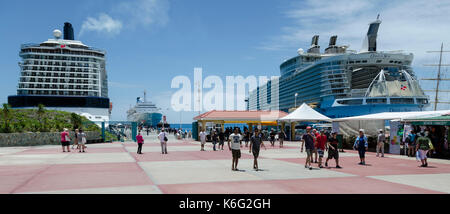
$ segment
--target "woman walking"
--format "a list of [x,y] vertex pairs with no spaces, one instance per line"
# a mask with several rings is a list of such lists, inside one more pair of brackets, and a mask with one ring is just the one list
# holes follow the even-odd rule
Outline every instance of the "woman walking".
[[144,141],[143,137],[142,136],[140,131],[136,137],[137,143],[138,145],[137,154],[143,154],[142,152],[142,148]]
[[74,142],[73,140],[74,144],[73,143],[72,148],[73,150],[75,145],[77,150],[79,149],[78,139],[79,131],[78,129],[75,129],[75,131]]
[[79,152],[85,152],[86,145],[85,147],[85,145],[87,141],[86,139],[86,135],[82,129],[79,129],[78,141],[79,147]]
[[421,132],[420,133],[420,137],[417,138],[416,145],[416,150],[418,151],[420,160],[421,160],[422,164],[420,167],[426,167],[428,166],[427,159],[427,154],[430,149],[430,145],[432,145],[431,139],[427,137],[423,131]]
[[70,152],[70,142],[71,140],[69,135],[68,130],[67,128],[64,128],[63,132],[60,133],[61,137],[61,141],[63,152],[66,152],[65,147],[67,147],[67,152]]
[[280,149],[281,148],[283,148],[283,144],[286,137],[286,135],[284,131],[285,130],[281,130],[279,134]]

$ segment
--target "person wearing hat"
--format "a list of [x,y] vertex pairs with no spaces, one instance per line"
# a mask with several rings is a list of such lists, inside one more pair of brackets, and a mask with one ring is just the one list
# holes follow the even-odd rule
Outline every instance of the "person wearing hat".
[[380,129],[377,138],[376,156],[376,157],[380,157],[379,156],[380,149],[382,154],[381,157],[384,157],[384,150],[385,138],[385,134],[384,134],[382,129]]
[[408,150],[407,155],[411,157],[415,157],[416,155],[416,143],[417,137],[414,130],[410,130],[412,131],[410,132],[404,142],[408,144]]
[[65,147],[67,147],[67,152],[70,152],[70,142],[71,140],[69,135],[68,130],[69,129],[65,128],[64,127],[63,132],[60,133],[61,137],[61,143],[63,151],[64,152],[66,152]]
[[416,149],[417,149],[419,153],[419,157],[422,163],[421,167],[426,167],[428,166],[427,159],[427,154],[430,149],[431,139],[426,136],[425,132],[421,131],[420,133],[420,137],[417,138]]
[[308,169],[312,170],[312,165],[311,167],[312,159],[312,154],[314,151],[314,143],[316,142],[316,138],[314,134],[311,131],[311,127],[307,127],[306,132],[302,137],[301,153],[302,151],[303,153],[303,148],[305,144],[305,150],[307,154],[307,156],[305,164],[305,168],[310,168]]
[[360,159],[360,165],[365,165],[365,152],[367,151],[368,147],[368,140],[364,133],[364,131],[365,130],[361,129],[359,131],[359,136],[357,137],[353,146],[354,149],[358,151]]
[[339,166],[339,157],[338,146],[339,142],[337,138],[337,133],[333,131],[331,134],[331,136],[328,140],[327,146],[328,148],[328,156],[325,163],[325,167],[328,167],[328,162],[329,160],[334,158],[336,163],[336,168],[343,168]]
[[320,135],[318,131],[316,130],[318,129],[313,129],[312,132],[315,137],[315,142],[314,142],[315,144],[313,153],[314,157],[314,163],[318,163],[318,152],[316,147],[317,141],[317,139]]
[[324,154],[327,141],[327,136],[325,134],[323,129],[320,130],[320,135],[316,138],[317,140],[315,148],[318,153],[319,157],[319,163],[318,161],[319,167],[319,168],[323,168],[322,163],[322,161]]

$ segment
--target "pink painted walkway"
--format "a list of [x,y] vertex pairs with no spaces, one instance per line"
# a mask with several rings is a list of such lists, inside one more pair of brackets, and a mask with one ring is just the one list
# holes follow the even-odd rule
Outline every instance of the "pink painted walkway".
[[273,194],[277,193],[288,194],[318,193],[322,194],[391,193],[409,194],[416,193],[432,194],[437,193],[450,193],[450,161],[440,160],[431,160],[427,169],[418,167],[419,163],[415,159],[392,155],[384,158],[378,158],[372,153],[367,154],[367,166],[358,165],[358,155],[353,151],[341,152],[340,165],[344,168],[336,170],[334,160],[330,160],[328,168],[309,170],[304,168],[305,154],[299,152],[299,142],[286,142],[284,148],[272,148],[267,141],[267,150],[260,149],[260,171],[253,171],[252,166],[253,158],[247,148],[243,147],[239,166],[240,172],[231,171],[231,154],[226,145],[224,151],[212,151],[212,145],[206,145],[206,151],[201,151],[198,142],[169,140],[168,149],[169,155],[162,155],[159,144],[153,136],[146,139],[142,155],[136,154],[136,144],[130,142],[120,143],[88,145],[87,154],[74,151],[64,154],[59,146],[12,148],[0,148],[0,193],[166,193],[170,194],[179,193],[252,193]]

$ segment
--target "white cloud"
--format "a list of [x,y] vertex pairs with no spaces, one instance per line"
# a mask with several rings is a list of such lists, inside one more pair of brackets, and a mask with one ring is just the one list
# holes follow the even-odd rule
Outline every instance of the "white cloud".
[[79,32],[79,37],[83,35],[85,32],[90,31],[94,31],[98,33],[104,33],[110,35],[115,35],[120,33],[122,29],[123,25],[121,21],[120,20],[116,20],[111,17],[107,14],[103,13],[101,13],[97,18],[89,17],[83,22],[80,33]]
[[[87,17],[82,26],[79,37],[88,31],[92,31],[103,34],[113,36],[119,34],[125,28],[130,28],[134,29],[138,26],[142,26],[147,27],[153,25],[158,25],[163,26],[167,24],[169,20],[169,0],[135,0],[133,1],[123,1],[117,4],[107,13],[103,12],[97,18],[91,17]],[[113,14],[115,18],[112,18],[112,15],[107,14]]]
[[148,26],[154,24],[160,25],[164,26],[169,20],[168,12],[169,12],[169,0],[137,0],[135,1],[129,1],[118,4],[114,11],[127,16],[127,24],[132,25],[130,26],[135,27],[138,25]]

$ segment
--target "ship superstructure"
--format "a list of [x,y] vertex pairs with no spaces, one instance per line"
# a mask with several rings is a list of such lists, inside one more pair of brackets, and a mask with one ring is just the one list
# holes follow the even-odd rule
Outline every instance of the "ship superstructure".
[[149,126],[156,127],[159,122],[161,122],[162,117],[162,113],[160,112],[160,108],[157,108],[155,104],[150,101],[147,101],[146,94],[146,92],[144,92],[144,98],[138,97],[136,100],[136,105],[128,110],[127,113],[127,117],[128,121],[138,122],[139,125]]
[[[335,118],[359,115],[382,112],[421,111],[428,105],[428,98],[421,88],[411,67],[413,54],[400,51],[378,51],[376,42],[378,29],[382,21],[378,18],[370,24],[362,49],[360,52],[348,50],[348,46],[336,46],[337,36],[332,36],[324,53],[320,53],[320,48],[318,44],[319,36],[315,35],[312,39],[311,46],[305,53],[302,49],[298,49],[298,55],[283,62],[280,66],[280,76],[276,81],[279,90],[278,94],[269,93],[268,84],[272,84],[273,89],[273,80],[249,93],[248,110],[268,110],[263,107],[273,108],[275,104],[270,104],[271,96],[277,96],[279,109],[287,112],[291,109],[303,103],[307,103],[329,117]],[[262,95],[260,91],[266,91]]]

